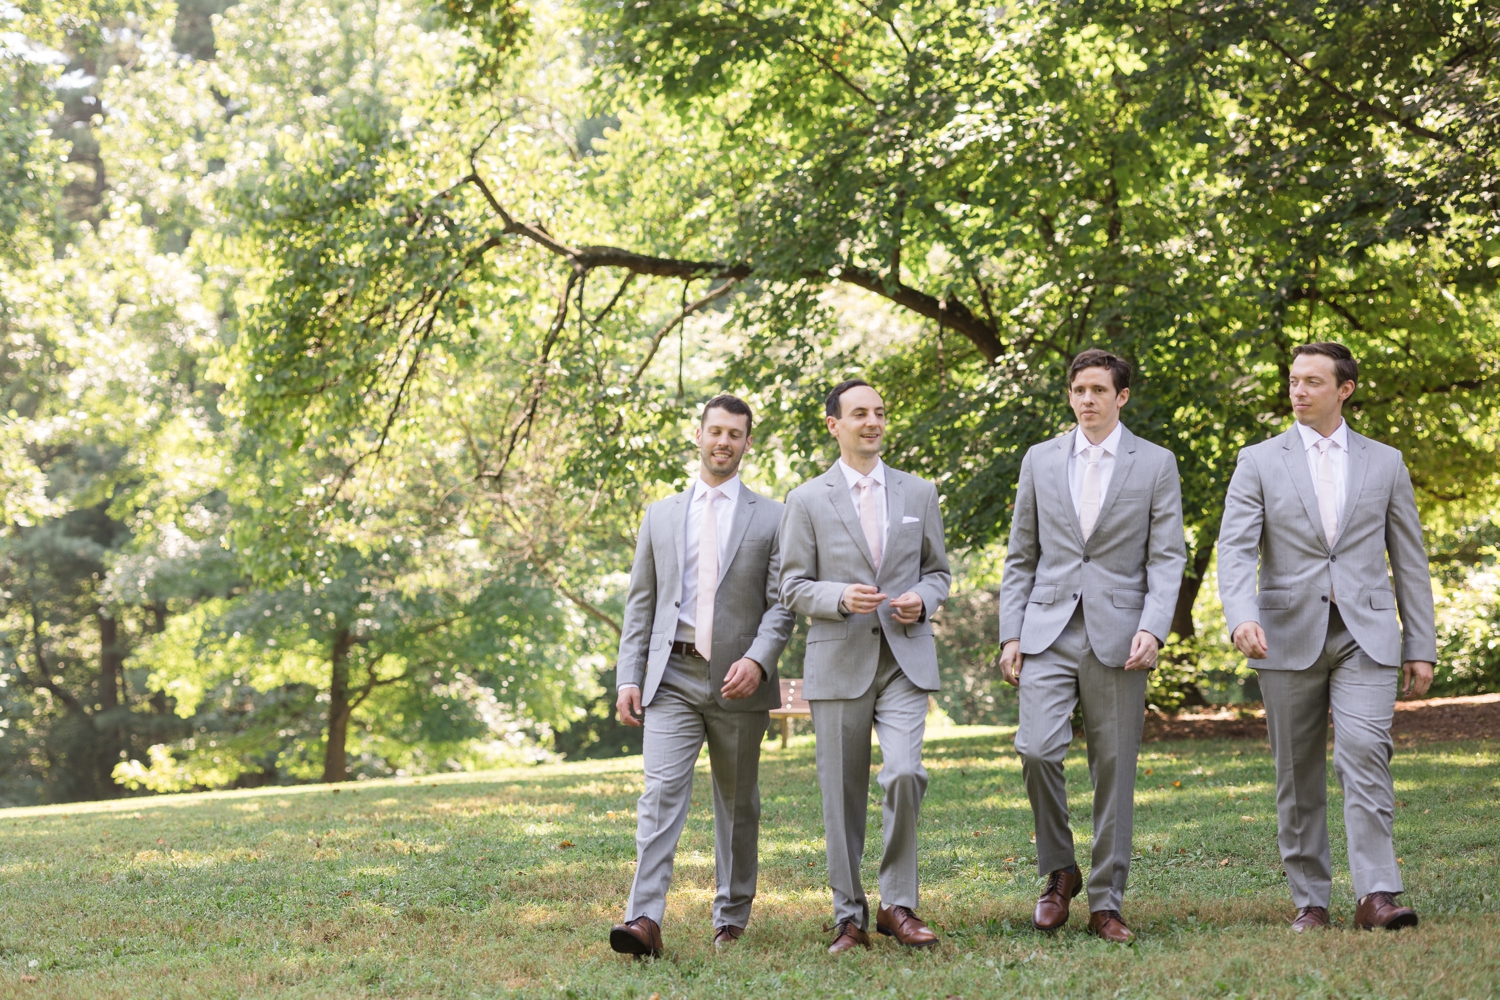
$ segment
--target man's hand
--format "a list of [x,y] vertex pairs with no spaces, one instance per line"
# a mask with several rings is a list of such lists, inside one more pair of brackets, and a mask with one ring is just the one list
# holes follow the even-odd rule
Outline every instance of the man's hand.
[[620,689],[617,699],[617,711],[622,724],[632,727],[639,727],[643,725],[643,713],[641,703],[641,692],[639,687],[629,686]]
[[1160,645],[1156,637],[1148,631],[1140,630],[1134,636],[1129,656],[1124,666],[1124,670],[1150,670],[1156,663]]
[[763,676],[760,664],[749,658],[741,658],[733,663],[729,669],[721,692],[726,699],[738,699],[747,697],[755,692],[760,684]]
[[924,611],[923,599],[916,592],[909,591],[891,600],[894,617],[903,624],[909,625],[917,623],[921,618]]
[[888,597],[873,585],[851,584],[844,591],[841,602],[846,611],[852,614],[862,614],[875,611]]
[[1002,677],[1005,682],[1018,687],[1020,675],[1023,663],[1023,658],[1019,648],[1019,640],[1008,640],[1002,647],[1000,662]]
[[1232,637],[1233,644],[1242,654],[1251,659],[1264,659],[1267,654],[1268,646],[1265,634],[1259,623],[1252,621],[1246,621],[1237,627]]
[[1423,661],[1408,660],[1403,663],[1402,668],[1404,683],[1401,696],[1408,697],[1422,698],[1428,691],[1433,680],[1434,663]]

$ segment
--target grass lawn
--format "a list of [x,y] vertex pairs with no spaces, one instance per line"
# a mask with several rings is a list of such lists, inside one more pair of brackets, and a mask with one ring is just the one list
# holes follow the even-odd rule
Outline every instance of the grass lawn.
[[[717,957],[711,947],[712,841],[706,770],[701,770],[665,921],[666,959],[636,963],[609,951],[606,930],[619,917],[633,871],[634,803],[641,786],[638,758],[416,780],[275,789],[0,811],[0,997],[576,997],[899,996],[903,997],[1084,996],[1486,997],[1500,995],[1500,745],[1493,741],[1428,745],[1396,752],[1397,845],[1421,927],[1396,934],[1355,932],[1336,787],[1331,797],[1336,875],[1332,931],[1297,938],[1284,927],[1292,909],[1276,857],[1271,758],[1258,741],[1147,744],[1142,755],[1136,814],[1136,858],[1124,914],[1141,939],[1135,948],[1108,947],[1084,934],[1086,904],[1054,938],[1032,932],[1028,915],[1038,889],[1028,808],[1008,730],[952,729],[929,740],[926,757],[932,780],[922,819],[922,912],[944,936],[939,949],[910,953],[881,938],[871,951],[833,960],[824,953],[830,912],[811,739],[765,745],[760,890],[749,932],[737,951]],[[1067,769],[1082,862],[1088,858],[1087,770],[1076,743]],[[874,895],[879,821],[873,812],[865,882]]]

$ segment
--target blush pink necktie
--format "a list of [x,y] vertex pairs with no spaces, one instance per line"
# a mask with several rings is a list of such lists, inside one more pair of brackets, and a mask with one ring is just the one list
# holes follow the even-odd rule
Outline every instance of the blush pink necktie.
[[724,495],[718,488],[712,488],[707,492],[700,530],[698,553],[698,574],[694,623],[695,631],[695,647],[706,661],[711,658],[714,606],[719,570],[719,556],[717,546],[717,521],[714,502]]
[[[1318,441],[1315,446],[1319,450],[1316,490],[1320,517],[1328,546],[1331,550],[1338,532],[1338,517],[1336,483],[1334,472],[1332,450],[1333,440],[1325,438]],[[1337,603],[1336,596],[1330,581],[1330,601]]]
[[860,522],[872,556],[877,575],[880,569],[883,553],[883,540],[881,536],[876,493],[879,483],[872,477],[863,477],[856,484],[861,490],[859,513]]

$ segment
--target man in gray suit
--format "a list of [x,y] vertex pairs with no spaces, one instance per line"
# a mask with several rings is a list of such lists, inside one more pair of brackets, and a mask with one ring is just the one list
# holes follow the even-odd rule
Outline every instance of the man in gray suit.
[[1341,416],[1342,405],[1355,390],[1358,365],[1343,344],[1313,343],[1294,349],[1288,389],[1297,423],[1285,433],[1242,450],[1229,487],[1218,544],[1219,591],[1234,644],[1257,668],[1276,767],[1279,845],[1297,913],[1291,926],[1299,932],[1328,925],[1332,877],[1326,814],[1326,737],[1330,708],[1335,729],[1334,768],[1344,792],[1344,814],[1358,927],[1396,929],[1417,924],[1417,914],[1394,900],[1404,889],[1393,844],[1394,791],[1388,763],[1394,747],[1390,735],[1399,674],[1405,674],[1405,694],[1426,694],[1436,655],[1433,599],[1422,531],[1411,482],[1400,451],[1353,432]]
[[794,616],[778,602],[780,503],[754,493],[738,479],[738,468],[751,439],[753,417],[749,406],[734,396],[719,395],[705,405],[696,434],[700,452],[700,473],[688,490],[648,506],[639,532],[617,662],[618,712],[624,725],[643,726],[645,789],[637,808],[638,863],[624,922],[613,926],[609,941],[616,952],[653,957],[663,949],[660,930],[676,847],[688,813],[695,765],[705,738],[708,744],[713,788],[717,893],[713,908],[715,948],[731,947],[745,931],[756,886],[759,818],[758,763],[771,709],[781,705],[776,665],[790,634]]
[[881,396],[865,382],[854,378],[834,388],[825,401],[826,425],[839,444],[841,457],[830,470],[790,493],[780,535],[783,558],[781,601],[789,610],[810,617],[803,681],[816,733],[816,762],[823,804],[827,856],[836,927],[830,954],[868,945],[868,906],[859,870],[864,848],[873,725],[882,751],[884,853],[880,867],[877,930],[908,946],[925,947],[938,939],[917,915],[917,823],[928,776],[920,761],[929,693],[940,686],[931,617],[947,598],[951,581],[937,492],[933,484],[890,468],[879,459],[887,419]]
[[1033,914],[1034,927],[1051,932],[1063,926],[1082,883],[1068,819],[1063,761],[1072,736],[1070,716],[1081,702],[1090,774],[1094,785],[1092,865],[1088,882],[1089,932],[1120,944],[1133,938],[1120,913],[1132,855],[1133,795],[1148,676],[1169,631],[1186,560],[1177,462],[1172,452],[1135,436],[1118,419],[1130,395],[1128,361],[1092,348],[1079,354],[1070,365],[1069,399],[1078,428],[1031,448],[1023,459],[1000,593],[999,615],[1002,677],[1020,688],[1020,721],[1015,741],[1034,814],[1038,870],[1048,881]]

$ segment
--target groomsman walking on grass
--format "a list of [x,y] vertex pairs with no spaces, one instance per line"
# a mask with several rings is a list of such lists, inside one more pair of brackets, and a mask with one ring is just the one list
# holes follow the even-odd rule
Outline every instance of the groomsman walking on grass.
[[1119,420],[1130,395],[1129,362],[1100,349],[1080,353],[1070,365],[1069,400],[1078,428],[1031,448],[1023,459],[1000,592],[999,616],[1002,677],[1020,689],[1020,720],[1015,742],[1034,815],[1038,871],[1048,879],[1032,917],[1036,929],[1053,932],[1068,921],[1070,903],[1082,886],[1067,809],[1063,762],[1073,734],[1069,718],[1081,703],[1090,775],[1094,786],[1092,862],[1088,880],[1089,932],[1121,944],[1133,938],[1120,913],[1132,855],[1133,795],[1148,676],[1167,637],[1186,560],[1177,462],[1172,452],[1134,436]]
[[859,870],[865,842],[873,725],[881,746],[884,851],[880,867],[877,930],[908,947],[936,945],[937,937],[915,913],[918,903],[917,824],[928,775],[920,762],[929,694],[940,686],[931,618],[946,600],[951,581],[937,491],[931,483],[887,467],[880,458],[886,424],[885,402],[867,382],[854,378],[834,387],[825,401],[826,425],[839,444],[840,458],[829,471],[790,492],[781,534],[783,604],[809,619],[803,682],[816,734],[816,763],[823,804],[829,883],[833,892],[835,925],[830,954],[868,945],[869,910]]
[[738,469],[751,440],[753,415],[748,405],[732,395],[719,395],[705,405],[696,434],[700,455],[700,473],[686,491],[648,506],[639,533],[617,662],[618,712],[624,725],[643,726],[645,789],[637,807],[637,868],[623,922],[612,927],[609,940],[615,952],[654,957],[663,949],[661,929],[676,847],[688,814],[695,766],[705,739],[708,743],[713,790],[717,894],[713,905],[714,947],[733,947],[746,928],[756,887],[759,819],[758,762],[771,708],[781,705],[776,665],[790,634],[794,615],[778,602],[779,573],[778,534],[783,504],[754,493],[738,479]]
[[1233,642],[1258,671],[1276,769],[1279,846],[1297,913],[1290,926],[1298,932],[1328,926],[1332,875],[1326,813],[1326,740],[1330,709],[1335,732],[1334,769],[1343,790],[1349,864],[1357,905],[1354,924],[1361,929],[1414,927],[1418,915],[1395,900],[1404,888],[1393,843],[1394,790],[1389,765],[1393,747],[1390,731],[1399,682],[1404,675],[1404,694],[1422,697],[1431,683],[1436,652],[1434,604],[1422,531],[1412,485],[1400,451],[1355,433],[1342,418],[1342,406],[1355,390],[1359,366],[1348,349],[1338,343],[1312,343],[1294,349],[1288,388],[1297,423],[1285,433],[1242,450],[1227,494],[1217,552],[1220,593]]

